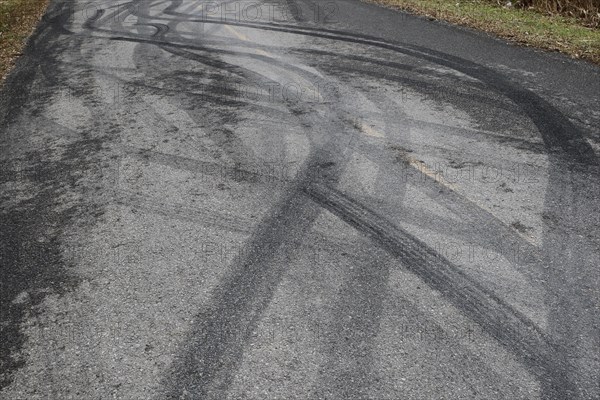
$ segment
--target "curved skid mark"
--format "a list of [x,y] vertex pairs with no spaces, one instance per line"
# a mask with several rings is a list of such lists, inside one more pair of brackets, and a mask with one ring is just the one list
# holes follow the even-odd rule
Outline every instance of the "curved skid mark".
[[[562,357],[541,331],[521,314],[473,281],[419,240],[336,191],[319,186],[311,186],[304,189],[317,203],[370,237],[389,252],[395,255],[414,273],[444,295],[449,301],[482,326],[488,333],[511,351],[526,364],[543,383],[545,388],[554,387],[559,395],[573,394],[572,383],[561,373],[566,369]],[[419,47],[399,44],[373,37],[358,35],[348,32],[274,24],[267,25],[188,19],[184,21],[229,25],[310,36],[378,47],[402,53],[454,69],[479,80],[514,102],[528,115],[538,128],[555,164],[563,163],[570,167],[597,165],[598,161],[592,148],[585,140],[581,131],[542,98],[495,72],[475,63],[439,52]],[[195,378],[209,377],[208,382],[215,380],[216,372],[236,363],[229,358],[238,356],[243,350],[237,339],[247,334],[268,303],[281,272],[271,270],[260,275],[247,288],[255,284],[265,290],[265,296],[240,302],[236,292],[229,289],[238,287],[247,276],[238,274],[230,279],[222,292],[215,294],[212,312],[202,315],[204,330],[195,333],[214,341],[209,347],[214,355],[200,360],[195,359],[191,367],[182,366],[187,377],[179,377],[179,382],[188,382],[192,387],[200,385],[200,393],[206,393],[206,382],[189,382]],[[280,222],[269,217],[260,227],[258,240],[249,241],[261,247],[261,235],[271,231],[287,233],[279,230]],[[286,218],[280,211],[290,211],[297,200],[291,194],[276,215]],[[238,260],[242,266],[259,264],[261,260],[252,256],[246,260]],[[221,311],[232,314],[223,316],[226,330],[221,333],[218,315]],[[251,317],[230,309],[231,305],[250,313]],[[187,45],[164,42],[164,46],[183,48]],[[85,26],[91,28],[96,17],[87,21]],[[215,341],[215,335],[225,334],[221,340]],[[171,11],[169,6],[165,13],[178,14]],[[146,41],[135,37],[128,40]],[[280,247],[284,239],[278,238]],[[123,38],[112,38],[118,40],[127,40]]]
[[562,375],[556,371],[561,362],[558,354],[546,335],[532,322],[497,296],[470,278],[454,265],[417,238],[339,192],[321,185],[310,185],[303,190],[317,203],[370,238],[378,245],[396,257],[410,271],[419,277],[431,287],[446,297],[452,304],[477,323],[491,336],[504,346],[529,367],[538,379],[547,382],[562,382],[567,385]]
[[[371,36],[363,35],[357,35],[351,32],[303,27],[281,24],[239,23],[229,21],[213,20],[209,18],[197,19],[191,18],[184,21],[246,27],[263,30],[317,37],[339,41],[375,46],[423,59],[451,68],[481,81],[499,93],[504,95],[520,106],[525,113],[529,116],[538,128],[549,151],[563,155],[563,160],[570,165],[579,163],[595,165],[599,162],[591,146],[583,137],[582,132],[547,102],[535,94],[506,79],[500,74],[478,64],[440,52],[412,45],[397,43]],[[167,19],[169,18],[151,17],[155,19]],[[166,15],[173,13],[165,10]],[[92,17],[91,21],[97,18]]]

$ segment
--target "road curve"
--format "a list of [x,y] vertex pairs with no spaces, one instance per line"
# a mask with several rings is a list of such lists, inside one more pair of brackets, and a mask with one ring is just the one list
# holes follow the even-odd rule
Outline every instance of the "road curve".
[[513,46],[483,34],[408,15],[360,1],[114,1],[54,0],[0,93],[0,301],[0,399],[600,399],[600,91],[600,68],[559,55]]

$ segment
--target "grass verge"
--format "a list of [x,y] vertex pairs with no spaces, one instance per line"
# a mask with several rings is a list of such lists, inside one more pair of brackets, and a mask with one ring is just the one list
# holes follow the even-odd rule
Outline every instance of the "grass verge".
[[0,0],[0,83],[13,66],[16,59],[20,54],[28,36],[32,33],[37,23],[42,16],[48,4],[48,0]]
[[533,46],[565,53],[575,58],[580,58],[588,60],[600,65],[600,29],[584,26],[581,19],[566,16],[542,14],[534,10],[503,7],[485,0],[369,0],[374,2],[428,17],[479,29],[524,45]]

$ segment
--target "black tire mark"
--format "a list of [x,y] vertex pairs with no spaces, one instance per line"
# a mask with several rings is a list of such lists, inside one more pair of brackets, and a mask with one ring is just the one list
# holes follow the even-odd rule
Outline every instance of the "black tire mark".
[[590,144],[584,140],[582,132],[546,101],[537,95],[509,80],[498,73],[473,62],[443,53],[418,46],[396,43],[376,37],[365,35],[357,35],[351,32],[276,24],[268,24],[248,23],[214,20],[208,18],[199,20],[191,18],[184,21],[247,27],[263,30],[296,34],[352,43],[369,45],[395,51],[426,60],[448,67],[480,80],[499,93],[504,95],[521,107],[538,128],[549,152],[562,155],[563,161],[570,165],[578,164],[591,165],[596,165],[598,161]]
[[560,155],[567,164],[573,165],[579,163],[586,165],[596,165],[598,162],[591,145],[584,140],[582,132],[546,101],[537,95],[509,80],[498,73],[480,65],[454,56],[417,46],[397,43],[366,35],[358,35],[350,32],[275,24],[240,23],[207,19],[198,20],[192,18],[184,21],[237,26],[323,38],[352,43],[369,45],[395,51],[426,60],[451,68],[481,81],[497,92],[504,95],[521,107],[538,128],[549,152]]
[[[375,163],[380,163],[384,160],[389,161],[386,165],[392,178],[390,178],[390,185],[395,186],[404,182],[402,177],[406,175],[406,168],[410,168],[418,176],[417,181],[419,182],[418,189],[438,204],[444,207],[454,214],[460,217],[463,225],[476,230],[469,235],[483,247],[490,246],[490,243],[478,242],[482,237],[478,229],[482,221],[485,221],[485,230],[499,240],[506,240],[510,243],[513,243],[529,256],[515,259],[515,264],[521,267],[520,272],[534,281],[538,280],[543,271],[542,264],[543,256],[537,247],[526,241],[511,228],[491,213],[481,208],[459,193],[441,186],[434,178],[425,174],[421,171],[394,161],[394,153],[373,144],[361,135],[354,139],[354,150]],[[531,270],[532,266],[538,270]]]
[[[506,95],[522,107],[538,127],[550,152],[557,156],[560,163],[564,163],[570,166],[595,165],[597,161],[591,148],[582,138],[581,132],[573,128],[574,136],[569,140],[565,135],[573,125],[560,114],[553,114],[554,110],[551,105],[532,93],[514,86],[507,88],[507,81],[502,77],[473,63],[465,63],[468,65],[462,69],[454,68],[461,71],[470,71],[469,75],[489,78],[487,83],[501,93]],[[441,54],[421,49],[417,52],[410,54],[439,63],[445,62],[447,66],[452,66],[454,62],[463,63],[466,61],[442,55],[446,58],[437,58]],[[357,41],[337,38],[336,40],[343,40],[351,42]],[[321,34],[319,37],[328,37]],[[373,45],[373,43],[363,43]]]
[[[538,127],[548,147],[554,152],[558,151],[564,155],[567,162],[571,164],[574,163],[573,156],[577,162],[582,159],[584,163],[595,163],[596,161],[592,151],[587,144],[582,139],[581,135],[575,135],[576,139],[569,141],[553,132],[548,130],[557,125],[556,124],[558,118],[558,126],[564,128],[572,125],[559,114],[552,114],[550,110],[553,110],[550,105],[533,94],[519,88],[508,90],[502,86],[503,82],[499,83],[494,80],[492,82],[498,91],[506,95],[523,107],[525,111]],[[470,65],[466,68],[454,68],[477,78],[494,78],[494,74],[490,72],[482,75],[479,66]],[[453,63],[436,57],[419,55],[412,51],[405,51],[397,50],[402,52],[428,59],[435,62],[441,63],[447,66],[454,67]],[[550,123],[541,119],[541,115],[552,115]],[[547,363],[543,369],[542,375],[547,376],[549,363]],[[361,41],[345,38],[340,40],[356,43]],[[552,384],[552,380],[544,379],[545,387]],[[560,385],[565,387],[564,391],[572,392],[568,385]],[[311,33],[310,35],[320,37],[328,37],[321,34],[315,34]],[[379,47],[390,48],[388,44]],[[542,361],[552,361],[552,359],[545,360],[544,356]],[[500,81],[505,81],[502,77],[498,77]],[[524,108],[522,102],[528,103]],[[562,377],[560,372],[555,375]],[[473,72],[480,72],[479,74],[473,74]],[[264,28],[266,29],[277,30],[272,28]],[[512,343],[503,342],[507,345]],[[364,44],[374,44],[364,42]],[[541,113],[538,108],[542,109]]]
[[504,346],[526,365],[539,380],[548,384],[561,383],[567,388],[569,384],[564,376],[557,372],[562,370],[560,356],[547,336],[532,322],[501,299],[470,278],[451,263],[415,237],[337,191],[320,185],[310,185],[303,190],[318,204],[331,212],[370,238],[379,246],[398,258],[399,262],[435,290],[441,293],[456,307],[481,326],[483,330]]
[[[241,258],[235,262],[237,272],[220,285],[215,292],[211,307],[198,316],[198,325],[191,334],[190,344],[174,366],[171,374],[164,384],[168,389],[167,398],[175,398],[185,391],[196,397],[216,396],[225,391],[243,353],[245,343],[273,294],[284,270],[283,266],[272,266],[272,259],[279,248],[283,248],[282,252],[289,254],[296,246],[289,243],[285,246],[286,236],[301,237],[304,230],[308,229],[320,211],[311,207],[305,210],[308,199],[300,195],[293,188],[280,205],[281,209],[272,214],[248,243],[248,247],[252,253],[249,259]],[[311,171],[318,167],[320,159],[326,158],[319,152],[306,169]],[[203,338],[210,344],[206,347],[197,342]],[[294,219],[301,220],[301,224],[291,224]],[[232,298],[232,294],[240,295],[239,299]]]
[[[209,306],[198,315],[183,354],[175,360],[171,372],[163,382],[166,398],[176,399],[187,395],[195,399],[224,398],[234,373],[239,366],[245,345],[270,302],[286,268],[285,262],[291,258],[298,244],[321,212],[320,208],[312,206],[309,198],[301,194],[310,177],[309,171],[313,171],[331,157],[329,153],[318,149],[310,155],[301,174],[292,184],[286,195],[261,223],[247,243],[247,249],[233,262],[234,270],[215,290]],[[336,181],[339,172],[330,178]]]
[[[210,308],[202,311],[196,318],[196,323],[190,333],[184,354],[176,358],[170,374],[163,382],[168,391],[164,396],[169,399],[177,399],[187,393],[198,399],[223,398],[231,379],[231,373],[237,369],[246,342],[254,330],[264,310],[268,305],[285,269],[284,261],[274,258],[277,253],[284,251],[283,258],[292,257],[288,250],[281,250],[287,237],[303,236],[318,214],[319,210],[307,210],[306,199],[300,196],[294,190],[282,203],[283,207],[268,217],[249,241],[251,256],[244,260],[238,260],[235,264],[240,265],[219,286],[213,293]],[[296,218],[303,214],[302,223],[298,225]]]
[[395,61],[389,61],[382,59],[350,54],[345,54],[337,52],[313,49],[291,48],[290,51],[302,54],[307,54],[315,56],[323,56],[335,59],[342,59],[356,61],[383,67],[387,67],[396,70],[400,70],[430,77],[433,76],[439,78],[450,79],[457,83],[463,84],[467,83],[471,86],[481,89],[485,89],[485,85],[477,81],[473,81],[467,82],[460,77],[429,69],[416,65],[405,64]]
[[[375,70],[367,66],[363,67],[347,66],[337,63],[332,63],[327,66],[329,71],[335,72],[355,78],[367,76],[382,81],[387,81],[401,84],[418,92],[426,98],[433,98],[439,91],[439,85],[422,80],[409,78],[405,76],[391,75]],[[516,107],[508,105],[504,102],[489,98],[476,93],[472,91],[458,90],[445,87],[445,94],[448,98],[443,101],[456,105],[459,100],[467,100],[484,104],[492,108],[510,111],[515,111]]]
[[[244,344],[271,298],[283,271],[284,266],[272,266],[270,261],[278,248],[282,247],[287,239],[285,234],[307,229],[321,211],[312,207],[304,211],[304,204],[310,204],[309,200],[292,190],[281,204],[282,210],[271,215],[255,234],[256,238],[248,242],[252,253],[249,259],[239,258],[235,263],[237,272],[221,283],[215,293],[210,307],[199,316],[197,325],[190,334],[189,344],[177,360],[164,384],[167,389],[166,397],[175,398],[186,391],[200,397],[217,395],[225,391],[239,362],[239,358],[243,353]],[[250,74],[245,70],[213,59],[208,62],[212,67],[230,70],[234,68],[238,75],[245,78],[265,78],[257,74]],[[193,53],[186,52],[181,54],[188,59],[204,62],[205,59],[198,60]],[[288,253],[295,249],[293,245],[281,251]],[[302,224],[291,224],[294,219],[302,220]],[[199,341],[205,339],[209,346],[203,346]],[[240,294],[240,299],[235,299],[232,294]],[[301,231],[296,236],[303,236]]]
[[[208,24],[215,24],[248,27],[257,29],[283,32],[324,38],[360,44],[371,45],[400,52],[440,64],[464,73],[481,81],[518,104],[537,126],[549,150],[554,151],[561,149],[566,155],[580,157],[585,164],[596,164],[597,160],[591,146],[583,139],[580,131],[548,103],[529,91],[511,83],[499,74],[472,62],[428,49],[416,46],[390,42],[376,37],[364,35],[357,35],[351,32],[276,24],[242,23],[216,20],[208,18],[199,20],[192,18],[181,20],[187,22],[200,22]],[[559,136],[556,131],[573,133],[571,139]],[[189,48],[185,45],[167,43],[171,46]],[[179,14],[166,10],[165,14]],[[113,40],[123,40],[119,36]],[[571,165],[573,160],[569,159]]]
[[[150,43],[158,45],[169,52],[202,62],[210,66],[215,68],[236,71],[237,75],[246,78],[250,78],[246,75],[247,71],[243,72],[239,68],[235,68],[228,64],[198,55],[194,52],[167,50],[167,47],[186,48],[191,48],[195,50],[209,51],[214,53],[214,51],[198,45],[193,45],[177,44],[160,40],[155,41],[143,39],[129,39],[116,37],[114,40],[128,40],[144,43]],[[469,216],[469,211],[465,209],[466,213],[459,213],[462,215],[467,215],[471,220],[484,214],[488,214],[486,220],[490,218],[496,221],[496,218],[483,211],[476,213],[479,215]],[[509,233],[512,238],[522,242],[522,239],[513,233],[510,229],[504,227],[501,229],[505,234]],[[267,60],[273,61],[268,57],[257,55],[247,54],[247,56],[264,61]],[[222,54],[234,54],[239,55],[239,52],[220,51],[218,50],[215,52]],[[266,77],[253,73],[255,79],[266,79]],[[530,252],[534,251],[529,244],[526,243],[525,246]],[[432,179],[424,175],[423,178],[434,183]],[[164,32],[167,30],[163,28],[158,31]],[[305,72],[302,69],[296,68],[298,71]],[[453,204],[454,211],[456,211],[456,206]],[[446,204],[451,206],[452,202]],[[471,207],[475,205],[468,203]],[[152,24],[155,25],[163,25],[161,24]],[[462,204],[465,203],[463,198]],[[432,190],[437,190],[437,187]],[[503,226],[505,224],[499,223]]]

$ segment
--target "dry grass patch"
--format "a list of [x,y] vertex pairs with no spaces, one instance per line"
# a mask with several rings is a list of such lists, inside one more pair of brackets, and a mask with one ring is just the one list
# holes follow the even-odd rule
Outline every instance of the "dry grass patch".
[[516,0],[515,7],[531,8],[543,13],[551,15],[560,15],[574,17],[580,19],[584,25],[594,28],[600,27],[600,0]]
[[16,59],[21,53],[22,49],[27,37],[31,34],[40,18],[42,17],[49,0],[0,0],[0,80],[3,80],[6,75],[13,65]]

